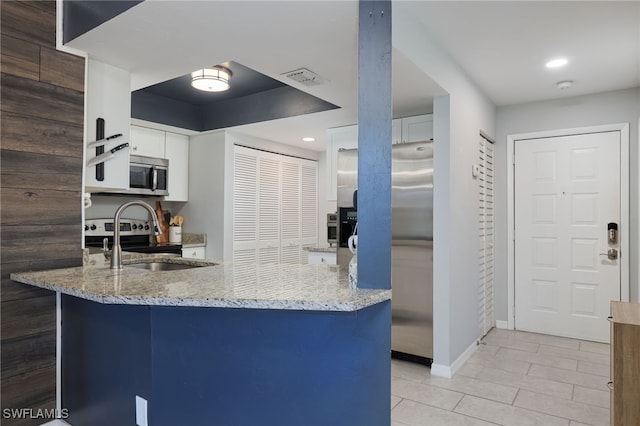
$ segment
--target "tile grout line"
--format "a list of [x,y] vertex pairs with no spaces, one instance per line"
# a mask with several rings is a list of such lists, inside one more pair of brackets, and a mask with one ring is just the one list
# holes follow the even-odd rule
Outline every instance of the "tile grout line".
[[520,392],[521,388],[519,387],[518,387],[515,395],[513,399],[513,400],[510,405],[513,407],[515,407],[515,405],[514,404]]

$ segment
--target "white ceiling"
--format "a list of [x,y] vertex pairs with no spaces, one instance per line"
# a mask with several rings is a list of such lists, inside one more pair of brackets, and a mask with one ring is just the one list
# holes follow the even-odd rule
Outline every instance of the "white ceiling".
[[[315,150],[324,150],[326,128],[356,123],[357,116],[357,1],[181,1],[147,0],[68,44],[72,47],[88,52],[90,56],[131,71],[134,90],[174,78],[203,66],[232,60],[342,107],[341,109],[238,127],[239,132]],[[460,64],[483,92],[498,106],[640,86],[640,2],[603,1],[537,2],[514,1],[508,2],[404,1],[394,3],[394,7],[409,8]],[[393,58],[394,117],[432,112],[432,96],[443,94],[443,90],[409,60],[394,51]],[[280,74],[305,66],[328,80],[325,84],[308,88],[285,78]],[[543,67],[547,59],[562,55],[571,61],[563,70],[549,71]],[[555,88],[555,82],[566,79],[573,80],[575,84],[565,92]],[[316,143],[303,143],[302,136],[316,136]]]

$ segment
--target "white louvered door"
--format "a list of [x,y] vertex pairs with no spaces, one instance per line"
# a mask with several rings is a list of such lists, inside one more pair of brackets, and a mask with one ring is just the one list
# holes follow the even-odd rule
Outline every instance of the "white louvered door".
[[317,189],[318,175],[317,163],[301,164],[301,171],[301,243],[302,247],[308,247],[317,245],[318,239],[318,222],[318,198]]
[[255,263],[257,259],[257,245],[258,233],[257,229],[258,199],[258,157],[252,152],[237,146],[234,153],[233,224],[233,259],[234,263],[246,262]]
[[258,168],[259,180],[258,184],[259,188],[258,213],[257,217],[258,223],[258,263],[280,263],[280,162],[276,155],[262,152],[258,152],[259,156]]
[[493,287],[494,281],[494,190],[493,186],[494,174],[494,148],[493,144],[480,136],[478,181],[479,185],[479,277],[478,281],[479,309],[479,334],[481,338],[488,333],[495,324],[494,311],[494,291]]
[[245,262],[270,263],[307,263],[302,247],[317,245],[317,162],[295,158],[239,146],[235,146],[233,228],[234,263]]
[[282,205],[281,234],[282,239],[281,244],[281,259],[282,263],[300,263],[301,259],[301,205],[300,207],[301,191],[300,166],[293,158],[282,161]]

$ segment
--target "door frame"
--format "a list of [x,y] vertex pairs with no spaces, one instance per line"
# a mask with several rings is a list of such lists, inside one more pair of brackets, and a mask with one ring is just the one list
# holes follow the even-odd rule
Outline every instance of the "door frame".
[[520,140],[534,139],[616,131],[620,131],[620,154],[621,158],[620,167],[620,228],[625,231],[620,235],[621,301],[629,301],[630,284],[629,277],[629,240],[630,236],[629,223],[630,212],[629,208],[630,188],[629,159],[629,123],[617,123],[603,125],[515,134],[507,135],[507,154],[506,158],[507,170],[507,205],[508,209],[507,226],[508,256],[507,267],[507,297],[508,307],[507,329],[515,329],[515,241],[514,237],[515,231],[515,200],[514,167],[515,143]]

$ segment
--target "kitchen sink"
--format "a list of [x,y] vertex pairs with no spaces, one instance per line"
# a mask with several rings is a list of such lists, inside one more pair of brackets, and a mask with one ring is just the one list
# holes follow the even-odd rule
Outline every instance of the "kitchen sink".
[[216,265],[213,262],[188,260],[184,261],[179,258],[173,258],[162,259],[154,259],[153,261],[145,260],[127,264],[123,266],[157,272],[162,271],[173,271],[197,268]]
[[125,265],[125,267],[131,267],[141,269],[145,269],[151,271],[170,271],[188,269],[196,268],[201,267],[206,265],[197,265],[176,263],[156,262],[148,262],[146,263],[137,263],[133,264]]

